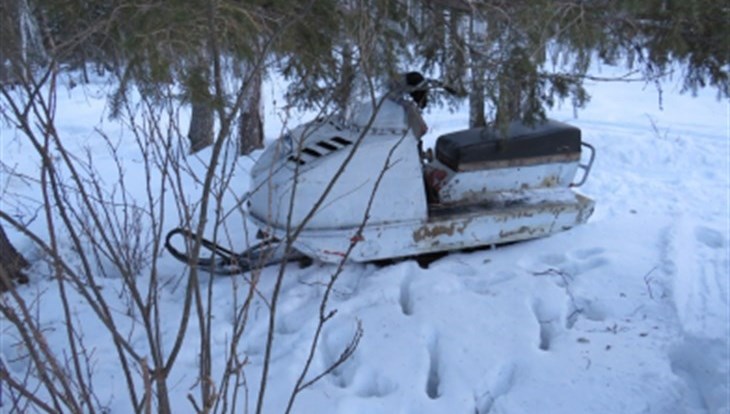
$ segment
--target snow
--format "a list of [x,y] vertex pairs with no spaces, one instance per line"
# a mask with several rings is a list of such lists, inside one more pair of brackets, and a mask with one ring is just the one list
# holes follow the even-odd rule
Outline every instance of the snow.
[[[347,264],[335,285],[328,309],[338,311],[325,326],[308,379],[324,370],[337,359],[361,327],[363,337],[351,358],[297,397],[294,413],[583,413],[730,414],[730,306],[728,302],[730,254],[730,103],[716,99],[713,91],[702,91],[695,97],[679,94],[672,82],[666,82],[661,97],[653,87],[638,83],[597,83],[589,86],[593,101],[575,117],[572,108],[558,108],[550,116],[582,128],[584,139],[598,149],[591,176],[579,191],[596,200],[596,212],[586,225],[551,237],[491,249],[450,254],[423,269],[412,259],[385,266]],[[316,263],[307,268],[289,264],[281,288],[265,413],[282,413],[305,362],[318,321],[320,300],[336,266]],[[77,155],[88,147],[98,172],[110,183],[118,177],[117,167],[98,131],[103,131],[117,147],[131,198],[145,200],[140,150],[126,124],[108,120],[101,81],[66,91],[59,95],[57,127]],[[131,412],[115,348],[104,326],[77,292],[69,291],[72,315],[88,353],[99,405],[114,413]],[[277,268],[264,268],[238,353],[246,360],[247,395],[241,390],[238,402],[254,410],[270,317],[264,300],[273,294]],[[46,332],[47,342],[58,355],[69,354],[65,318],[57,284],[40,262],[32,268],[31,283],[18,288]],[[213,325],[214,380],[222,374],[236,311],[248,287],[243,277],[212,279]],[[163,311],[162,331],[168,351],[177,332],[185,294],[181,279],[186,267],[165,253],[160,260],[161,283],[158,294]],[[187,394],[197,395],[199,329],[193,321],[169,381],[175,413],[194,412]],[[116,322],[140,354],[148,351],[143,329],[131,308],[121,279],[111,274],[95,280],[114,312]],[[37,179],[40,163],[17,130],[3,123],[0,132],[3,165]],[[30,200],[40,199],[36,185],[2,170],[3,209],[25,219],[33,214]],[[0,354],[5,368],[21,376],[28,363],[10,322],[0,318]],[[432,109],[424,116],[430,127],[426,143],[465,124],[467,112]],[[276,112],[282,85],[270,80],[266,132],[272,140],[284,127]],[[253,160],[244,158],[236,167],[236,193],[244,194]],[[20,233],[9,231],[11,239],[27,257],[37,261],[40,254]],[[209,151],[188,160],[193,174],[202,173]],[[195,198],[200,184],[191,176],[184,183],[187,197]],[[29,226],[44,235],[44,220],[36,218]],[[2,411],[12,409],[6,384]],[[165,230],[176,225],[175,213],[164,222]],[[236,202],[228,194],[225,203]]]

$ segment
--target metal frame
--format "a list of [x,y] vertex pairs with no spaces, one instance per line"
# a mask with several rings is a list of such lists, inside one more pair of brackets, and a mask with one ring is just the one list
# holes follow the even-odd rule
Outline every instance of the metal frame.
[[587,179],[595,159],[595,155],[596,151],[592,145],[582,141],[581,145],[588,148],[590,150],[590,154],[589,159],[587,164],[583,164],[579,163],[578,166],[579,169],[583,170],[583,175],[581,179],[576,183],[571,183],[570,187],[579,187],[583,185]]

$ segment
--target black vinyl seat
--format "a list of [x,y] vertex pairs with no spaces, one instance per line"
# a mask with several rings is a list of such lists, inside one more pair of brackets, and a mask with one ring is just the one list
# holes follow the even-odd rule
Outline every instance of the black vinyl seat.
[[436,144],[436,158],[454,171],[469,171],[562,162],[572,162],[580,159],[581,143],[581,129],[551,119],[534,126],[530,126],[517,122],[510,123],[505,133],[496,128],[490,127],[468,129],[444,135],[438,138]]

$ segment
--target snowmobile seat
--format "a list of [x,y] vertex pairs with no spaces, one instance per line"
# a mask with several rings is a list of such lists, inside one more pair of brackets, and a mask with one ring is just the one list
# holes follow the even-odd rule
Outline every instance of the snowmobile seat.
[[497,128],[489,127],[468,129],[440,136],[436,143],[436,158],[442,163],[455,171],[471,171],[564,162],[579,162],[581,147],[581,129],[553,120],[548,120],[533,127],[519,122],[512,122],[504,133]]

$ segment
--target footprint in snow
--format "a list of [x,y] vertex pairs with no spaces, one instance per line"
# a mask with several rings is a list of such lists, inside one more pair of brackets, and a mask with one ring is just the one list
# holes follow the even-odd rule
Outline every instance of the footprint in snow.
[[688,336],[669,353],[671,371],[682,380],[686,388],[685,408],[691,408],[691,412],[726,413],[730,411],[730,403],[727,399],[727,379],[730,374],[727,351],[727,342],[717,339],[711,339]]
[[[328,328],[323,332],[321,341],[318,349],[321,359],[323,369],[328,369],[337,363],[343,355],[343,353],[352,343],[353,339],[357,334],[357,324],[352,321],[339,321]],[[358,359],[357,350],[351,355],[342,363],[332,370],[328,376],[332,384],[340,388],[346,388],[353,384],[355,378],[358,372],[360,363]]]
[[722,233],[716,230],[703,226],[697,226],[695,229],[695,236],[698,241],[702,243],[708,247],[715,249],[720,249],[725,245],[725,241],[724,237]]
[[396,383],[390,379],[382,375],[369,371],[359,371],[354,381],[353,387],[355,390],[356,395],[362,398],[369,398],[373,397],[378,398],[383,398],[397,391],[398,387]]
[[523,259],[520,262],[520,266],[533,273],[538,273],[548,271],[552,269],[575,275],[597,268],[609,262],[605,256],[606,250],[601,247],[594,247],[592,248],[584,248],[568,251],[567,254],[559,253],[549,253]]
[[295,286],[283,293],[280,299],[275,328],[276,333],[287,335],[297,333],[307,326],[307,322],[316,321],[316,307],[313,303],[318,303],[318,287],[300,284]]
[[575,276],[598,268],[608,263],[610,261],[605,257],[606,249],[599,247],[595,247],[593,248],[586,248],[569,251],[565,257],[564,261],[553,266],[553,267],[573,276]]
[[510,391],[515,384],[516,368],[514,363],[510,362],[489,373],[482,382],[486,384],[481,386],[479,391],[475,392],[475,408],[474,412],[477,414],[486,414],[490,413],[496,401]]
[[409,316],[413,314],[414,308],[411,290],[411,286],[413,281],[413,276],[409,274],[410,275],[405,276],[401,282],[399,289],[399,302],[401,311],[404,315]]
[[533,301],[532,307],[533,313],[539,325],[539,337],[538,348],[543,351],[549,351],[555,338],[559,335],[560,331],[561,311],[560,307],[553,303],[546,302],[539,298],[538,298]]
[[435,332],[431,332],[428,336],[427,341],[427,348],[429,359],[429,368],[427,376],[426,387],[425,391],[428,397],[433,400],[438,399],[441,395],[441,377],[440,366],[439,343],[439,339]]
[[563,254],[559,254],[551,253],[552,254],[547,254],[539,256],[538,260],[544,264],[552,266],[559,266],[563,264],[567,261],[567,257]]
[[518,265],[522,268],[532,273],[545,271],[551,269],[560,268],[568,262],[568,258],[565,254],[555,253],[548,253],[535,256],[531,255],[524,256],[518,260]]
[[475,277],[465,278],[463,281],[464,286],[469,290],[480,295],[494,295],[493,289],[495,286],[510,280],[516,277],[517,273],[512,270],[500,270],[493,274],[482,275]]
[[596,256],[601,254],[605,252],[605,249],[600,247],[593,247],[595,248],[578,249],[571,252],[571,256],[575,257],[577,259],[581,260],[585,260]]
[[[606,313],[595,301],[577,295],[572,287],[573,282],[584,273],[597,269],[609,263],[609,259],[605,256],[606,249],[599,247],[574,249],[566,254],[557,266],[537,266],[533,274],[543,277],[550,277],[556,285],[564,290],[566,295],[566,309],[563,326],[571,330],[580,317],[593,321],[603,321],[606,317]],[[561,318],[547,318],[537,310],[536,314],[541,321],[541,344],[540,349],[547,350],[550,345],[550,339],[557,331]],[[546,257],[560,256],[553,254]],[[557,263],[557,260],[552,260],[552,263]],[[546,323],[546,319],[552,322]]]
[[572,329],[579,318],[584,318],[590,321],[599,322],[603,321],[607,318],[607,314],[603,308],[596,302],[586,298],[578,297],[573,300],[568,300],[568,311],[565,323],[566,329]]

